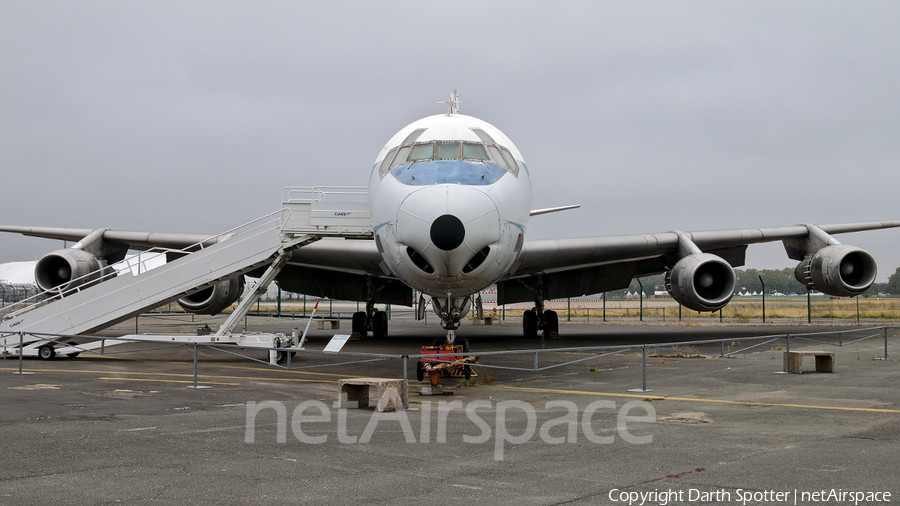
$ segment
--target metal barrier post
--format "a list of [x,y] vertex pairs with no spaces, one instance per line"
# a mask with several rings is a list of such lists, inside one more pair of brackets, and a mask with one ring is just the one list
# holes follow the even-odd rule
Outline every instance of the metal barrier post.
[[789,357],[790,351],[790,334],[787,334],[786,337],[786,351]]
[[198,344],[194,343],[193,350],[194,359],[193,366],[193,388],[197,388],[197,380],[198,358],[198,350],[197,345]]
[[640,296],[640,309],[639,320],[643,322],[643,287],[642,283],[639,278],[636,278],[639,284]]
[[24,349],[23,346],[23,333],[19,331],[19,369],[18,374],[22,374],[23,362]]
[[408,374],[407,370],[408,366],[408,356],[404,354],[402,358],[403,378],[403,394],[402,392],[403,400],[403,404],[404,410],[408,409]]
[[841,347],[843,346],[842,339],[842,332],[839,332],[839,347]]
[[724,341],[720,341],[720,358],[724,358],[725,354],[725,348]]
[[884,327],[884,360],[888,360],[888,353],[887,334],[887,327]]
[[19,370],[12,373],[19,375],[30,375],[35,373],[33,372],[23,372],[23,362],[24,348],[23,344],[24,334],[23,332],[19,332]]
[[534,365],[533,370],[536,371],[538,370],[539,365],[539,360],[538,356],[539,356],[537,351],[535,351],[534,354]]
[[103,355],[105,354],[105,340],[107,339],[101,339],[101,345],[100,354]]
[[811,289],[807,287],[807,303],[808,323],[811,323]]
[[647,392],[647,384],[646,363],[646,345],[642,345],[642,390]]
[[195,341],[193,344],[194,357],[193,370],[193,385],[189,385],[188,388],[199,389],[203,389],[212,388],[209,386],[202,386],[197,384],[198,370],[198,346]]
[[646,344],[641,344],[642,352],[642,389],[629,389],[628,392],[651,392],[647,388],[647,375],[646,348]]

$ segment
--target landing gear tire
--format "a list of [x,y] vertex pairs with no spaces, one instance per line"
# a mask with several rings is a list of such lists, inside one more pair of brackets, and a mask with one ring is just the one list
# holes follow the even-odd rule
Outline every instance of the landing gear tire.
[[536,312],[533,310],[526,310],[523,314],[523,334],[526,339],[536,339],[538,327],[537,316]]
[[544,333],[549,336],[552,333],[556,333],[558,336],[559,329],[558,316],[557,312],[553,311],[545,311],[544,314],[545,322],[544,329]]
[[55,358],[56,354],[55,350],[52,345],[44,345],[38,348],[38,356],[43,360],[50,360]]
[[425,372],[423,367],[423,363],[420,361],[418,361],[416,367],[416,377],[419,382],[421,382],[424,380],[424,376]]
[[469,344],[467,340],[468,339],[456,339],[455,342],[456,345],[461,345],[463,348],[462,352],[469,352]]
[[352,318],[352,323],[351,327],[352,333],[357,334],[364,337],[367,334],[366,325],[367,314],[364,311],[354,312]]
[[444,340],[446,339],[435,339],[432,344],[432,347],[443,347],[446,341]]
[[[81,353],[79,352],[74,352],[66,355],[66,356],[70,358],[74,358],[78,356]],[[67,344],[70,346],[77,346],[77,343],[73,342],[68,342]]]
[[388,324],[387,313],[383,311],[376,311],[373,316],[373,320],[372,324],[373,330],[373,335],[375,339],[385,339],[388,335]]

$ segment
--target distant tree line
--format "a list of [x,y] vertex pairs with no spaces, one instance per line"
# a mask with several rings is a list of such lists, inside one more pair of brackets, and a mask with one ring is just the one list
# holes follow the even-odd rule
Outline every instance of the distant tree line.
[[[769,295],[776,293],[787,294],[806,294],[806,287],[796,280],[793,268],[786,268],[779,270],[735,269],[736,281],[736,291],[740,293],[747,292],[761,293],[763,288],[760,277],[765,281],[765,292]],[[882,294],[900,295],[900,267],[898,267],[886,283],[876,283],[862,295],[865,297]],[[665,291],[665,285],[664,274],[642,277],[639,282],[643,284],[643,291],[645,295],[652,296],[655,291]],[[634,279],[628,289],[629,292],[635,293],[639,291],[638,279]]]

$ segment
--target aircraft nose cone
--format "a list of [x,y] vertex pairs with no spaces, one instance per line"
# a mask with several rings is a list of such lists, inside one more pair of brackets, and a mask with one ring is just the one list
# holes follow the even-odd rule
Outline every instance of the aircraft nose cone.
[[454,250],[462,244],[465,238],[465,227],[459,218],[451,214],[445,214],[435,219],[432,224],[430,230],[431,241],[440,249],[446,251]]

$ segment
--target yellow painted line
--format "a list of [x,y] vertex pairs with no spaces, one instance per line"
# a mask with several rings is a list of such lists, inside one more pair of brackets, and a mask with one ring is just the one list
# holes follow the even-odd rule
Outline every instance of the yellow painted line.
[[[127,378],[105,377],[100,377],[99,380],[131,381],[158,382],[181,383],[189,384],[193,384],[193,381],[183,380],[171,380],[159,379],[137,378]],[[240,383],[208,382],[204,380],[203,384],[225,385],[236,386]]]
[[[23,371],[36,372],[82,373],[107,375],[112,374],[129,375],[152,376],[187,377],[193,378],[193,374],[187,373],[168,373],[146,372],[116,371],[75,370],[36,369],[23,369]],[[325,383],[336,383],[336,381],[320,379],[293,378],[249,377],[235,376],[215,375],[198,375],[198,378],[227,379],[234,379],[254,381],[281,381],[302,382]],[[0,368],[2,370],[17,371],[19,368]]]
[[638,398],[650,398],[656,401],[666,400],[711,403],[732,404],[736,405],[751,406],[788,407],[828,410],[855,411],[889,413],[900,413],[898,409],[862,408],[831,406],[806,405],[798,404],[776,403],[749,402],[714,399],[655,396],[651,394],[631,394],[611,393],[571,390],[534,388],[528,387],[494,386],[486,388],[496,388],[508,390],[526,391],[538,393],[557,393],[562,394],[619,397]]
[[242,366],[234,366],[220,365],[224,368],[248,370],[266,372],[276,372],[298,374],[315,375],[345,378],[360,378],[366,376],[358,376],[342,374],[313,372],[292,370],[278,370],[276,371],[270,368],[266,368]]

